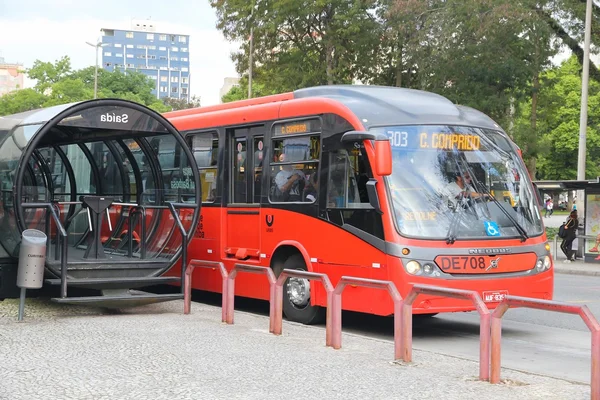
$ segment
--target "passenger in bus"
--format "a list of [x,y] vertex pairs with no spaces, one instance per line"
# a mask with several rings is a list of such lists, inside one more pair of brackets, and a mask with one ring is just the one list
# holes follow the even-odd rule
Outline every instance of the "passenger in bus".
[[[288,201],[293,202],[302,201],[302,191],[303,193],[306,177],[302,171],[294,169],[293,166],[288,164],[289,165],[282,165],[282,169],[276,174],[275,181],[277,191],[275,196],[278,201]],[[280,162],[286,162],[285,154],[282,154],[279,159]]]
[[318,176],[316,172],[315,172],[309,177],[309,181],[304,191],[304,201],[307,202],[315,202],[317,198],[318,194]]

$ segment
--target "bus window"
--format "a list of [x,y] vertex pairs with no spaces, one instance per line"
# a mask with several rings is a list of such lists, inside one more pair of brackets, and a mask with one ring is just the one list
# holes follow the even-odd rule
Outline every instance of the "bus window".
[[246,195],[247,191],[246,164],[246,146],[247,148],[246,136],[242,137],[236,137],[233,143],[234,146],[233,151],[233,170],[232,172],[233,190],[232,203],[246,203],[247,199]]
[[218,136],[216,132],[207,132],[192,135],[189,140],[191,145],[191,149],[197,164],[202,184],[202,202],[214,202],[217,194],[217,178],[218,142]]
[[372,176],[364,148],[361,144],[361,148],[354,148],[350,150],[342,149],[328,153],[329,167],[323,175],[327,175],[327,214],[330,221],[340,226],[351,225],[376,237],[383,238],[383,226],[381,216],[375,212],[369,201],[367,189],[367,183]]
[[254,174],[253,195],[254,203],[260,203],[261,197],[261,187],[263,166],[264,156],[264,138],[261,136],[255,136],[252,140],[253,147],[254,161],[253,165],[254,170]]
[[272,140],[272,157],[270,172],[271,176],[270,191],[270,202],[316,202],[318,179],[318,170],[320,147],[320,139],[318,135],[305,136],[286,138],[276,138]]
[[327,206],[334,208],[371,208],[366,189],[366,183],[368,179],[364,157],[358,148],[350,152],[344,149],[329,153],[328,187],[327,190],[328,197]]

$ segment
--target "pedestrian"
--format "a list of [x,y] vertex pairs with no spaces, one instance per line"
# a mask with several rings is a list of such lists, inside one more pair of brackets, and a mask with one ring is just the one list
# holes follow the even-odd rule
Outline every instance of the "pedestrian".
[[548,199],[546,202],[545,209],[545,218],[547,218],[552,215],[553,211],[553,204],[552,199]]
[[570,213],[570,214],[564,226],[565,231],[565,235],[560,246],[561,249],[566,256],[567,260],[566,261],[567,263],[575,261],[575,253],[572,249],[572,244],[576,237],[576,231],[578,227],[579,223],[576,209]]

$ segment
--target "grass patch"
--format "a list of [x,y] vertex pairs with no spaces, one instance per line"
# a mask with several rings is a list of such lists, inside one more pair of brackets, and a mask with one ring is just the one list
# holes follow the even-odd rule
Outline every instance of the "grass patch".
[[550,241],[554,239],[554,238],[558,233],[559,228],[555,227],[546,227],[546,235],[548,240]]

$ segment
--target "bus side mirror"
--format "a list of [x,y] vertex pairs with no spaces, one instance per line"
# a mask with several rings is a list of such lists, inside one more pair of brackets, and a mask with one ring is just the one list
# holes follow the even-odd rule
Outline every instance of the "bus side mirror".
[[391,144],[388,137],[384,134],[364,131],[351,131],[344,133],[341,139],[342,142],[355,142],[367,140],[374,140],[375,150],[374,170],[377,175],[384,176],[389,176],[392,172],[392,161]]
[[392,171],[392,161],[391,146],[390,141],[386,139],[387,140],[375,140],[375,170],[376,174],[382,176],[386,176],[391,175]]

